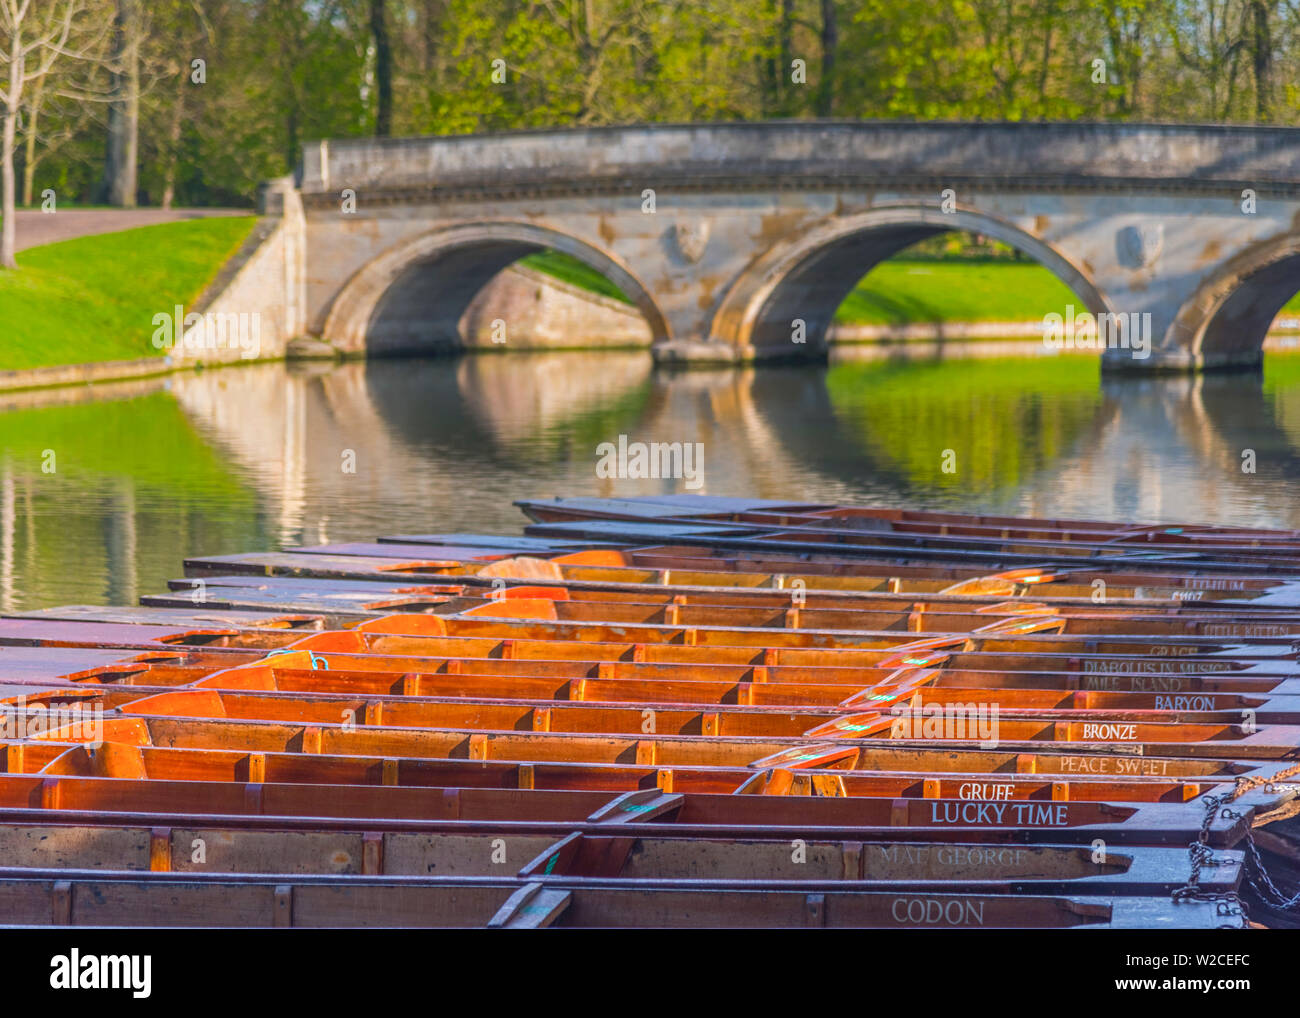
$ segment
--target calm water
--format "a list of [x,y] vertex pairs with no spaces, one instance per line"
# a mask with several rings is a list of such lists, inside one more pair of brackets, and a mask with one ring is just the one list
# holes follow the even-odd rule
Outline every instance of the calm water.
[[[682,481],[606,480],[596,477],[596,444],[609,440],[703,442],[704,492],[1149,521],[1179,520],[1300,527],[1300,354],[1270,354],[1263,374],[1200,379],[1102,380],[1095,361],[1085,358],[844,360],[822,367],[675,373],[655,370],[647,355],[564,353],[319,366],[260,365],[100,387],[4,397],[0,404],[0,610],[70,603],[131,603],[181,574],[182,557],[435,530],[517,531],[524,521],[512,499],[563,494],[615,495],[684,490]],[[1254,450],[1255,473],[1242,472],[1244,450]],[[956,470],[943,470],[946,449]]]

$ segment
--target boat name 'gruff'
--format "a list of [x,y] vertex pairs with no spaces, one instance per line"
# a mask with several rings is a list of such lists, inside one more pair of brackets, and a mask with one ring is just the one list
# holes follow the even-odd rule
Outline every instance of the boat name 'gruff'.
[[1013,784],[997,783],[967,782],[958,786],[958,798],[965,800],[1009,800],[1014,790]]

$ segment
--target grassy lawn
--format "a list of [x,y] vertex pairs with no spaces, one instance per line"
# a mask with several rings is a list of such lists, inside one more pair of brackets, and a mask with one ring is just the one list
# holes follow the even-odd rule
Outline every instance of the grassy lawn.
[[628,303],[632,303],[622,291],[599,272],[578,259],[558,251],[548,250],[527,256],[518,263],[585,290]]
[[151,344],[153,314],[171,311],[175,303],[189,307],[229,257],[238,249],[256,221],[254,216],[192,220],[75,239],[30,249],[18,254],[19,271],[0,271],[0,319],[5,325],[0,345],[0,370],[130,359],[164,355]]
[[1066,304],[1074,304],[1079,312],[1085,310],[1076,297],[1054,274],[1033,263],[977,261],[912,261],[899,259],[884,262],[864,278],[841,305],[835,321],[845,324],[902,324],[920,322],[1030,321],[1040,319],[1049,312],[1063,313]]

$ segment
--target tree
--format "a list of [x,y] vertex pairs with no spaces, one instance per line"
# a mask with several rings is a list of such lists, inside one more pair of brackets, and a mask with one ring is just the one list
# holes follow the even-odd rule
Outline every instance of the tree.
[[37,168],[42,162],[59,154],[68,144],[76,139],[91,121],[94,108],[92,104],[60,94],[55,81],[47,77],[38,79],[24,101],[24,114],[20,128],[22,139],[22,170],[21,205],[30,206],[33,202]]
[[820,39],[822,59],[816,106],[817,116],[828,117],[832,115],[835,97],[835,65],[838,42],[838,30],[835,0],[820,0],[821,14]]
[[97,40],[93,37],[78,45],[70,45],[79,16],[89,11],[86,0],[0,0],[0,65],[3,69],[4,83],[0,90],[0,215],[3,219],[0,229],[0,268],[15,269],[15,175],[14,160],[17,124],[26,89],[45,79],[59,62],[89,59],[95,52]]
[[[146,52],[141,59],[141,67],[156,71],[159,78],[168,84],[146,107],[143,122],[161,127],[146,134],[144,144],[145,160],[161,168],[155,179],[152,174],[148,182],[161,187],[161,208],[170,209],[174,201],[183,129],[187,116],[193,112],[187,97],[190,91],[206,84],[206,44],[211,43],[212,29],[202,0],[151,0],[152,31],[146,41]],[[199,51],[204,51],[204,58],[195,59]]]
[[1109,55],[1118,82],[1112,88],[1116,103],[1116,112],[1122,115],[1130,115],[1140,104],[1144,62],[1147,58],[1147,22],[1150,15],[1151,0],[1109,0],[1102,12]]
[[370,26],[374,41],[376,60],[377,107],[375,133],[377,137],[386,137],[391,134],[393,97],[392,92],[392,54],[386,21],[385,0],[370,0]]
[[108,132],[105,156],[104,191],[108,204],[123,207],[136,206],[138,162],[140,91],[140,46],[143,33],[142,14],[138,0],[117,0],[113,22],[113,50],[110,67],[111,97],[108,114]]
[[1231,115],[1236,101],[1242,59],[1245,54],[1250,29],[1246,27],[1247,13],[1244,9],[1238,10],[1237,0],[1176,0],[1166,12],[1167,23],[1180,63],[1200,76],[1209,98],[1211,119],[1226,119]]
[[1268,122],[1271,118],[1272,96],[1272,44],[1269,5],[1262,0],[1251,0],[1250,5],[1252,20],[1250,35],[1250,46],[1252,53],[1252,66],[1254,74],[1256,107],[1255,114],[1257,122]]

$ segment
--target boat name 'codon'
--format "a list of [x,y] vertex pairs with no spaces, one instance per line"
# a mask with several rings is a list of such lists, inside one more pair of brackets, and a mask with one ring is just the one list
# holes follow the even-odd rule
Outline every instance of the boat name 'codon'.
[[976,900],[960,899],[942,900],[931,898],[898,898],[892,903],[891,913],[896,922],[914,925],[984,926],[984,902]]

